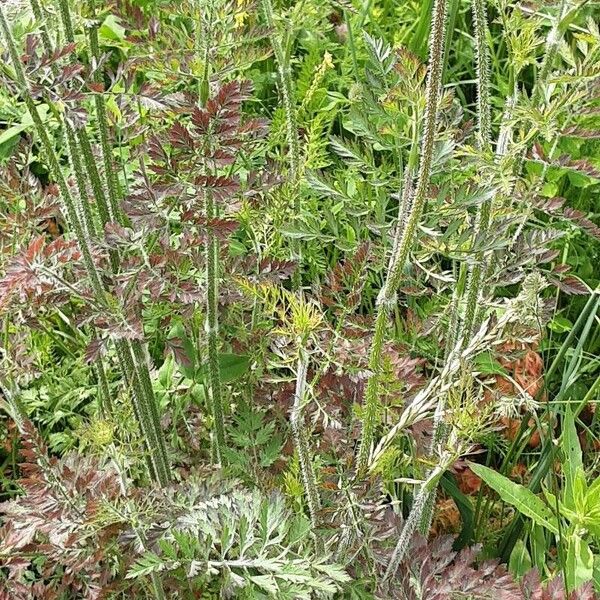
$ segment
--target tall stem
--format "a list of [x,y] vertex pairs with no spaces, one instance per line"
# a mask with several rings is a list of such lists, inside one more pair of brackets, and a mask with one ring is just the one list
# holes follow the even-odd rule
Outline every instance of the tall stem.
[[[108,193],[110,218],[123,224],[127,221],[120,208],[119,202],[121,194],[118,179],[113,165],[112,150],[108,133],[109,129],[105,97],[102,93],[96,92],[94,96],[96,115],[106,186]],[[103,84],[102,75],[98,67],[100,60],[100,50],[98,32],[98,24],[95,20],[95,0],[90,0],[90,8],[93,20],[88,32],[89,45],[94,71],[93,79],[96,84]]]
[[[218,264],[219,258],[219,243],[213,230],[209,226],[205,248],[207,285],[206,300],[206,328],[208,351],[208,363],[209,395],[215,430],[215,443],[216,457],[219,463],[223,461],[223,450],[225,446],[225,435],[222,393],[218,348],[219,340],[218,306],[219,286]],[[215,205],[211,192],[206,192],[205,197],[206,217],[208,222],[215,217]]]
[[[219,264],[220,250],[218,238],[210,225],[207,229],[205,248],[206,278],[206,296],[205,309],[206,313],[205,328],[207,340],[208,386],[209,407],[212,414],[214,430],[213,451],[218,463],[224,463],[224,450],[226,445],[222,386],[219,359]],[[204,69],[199,91],[199,102],[201,106],[205,105],[209,96],[210,54],[214,24],[214,2],[210,0],[201,21],[202,29],[198,28],[197,41],[196,47],[204,62]],[[205,220],[210,224],[211,220],[217,217],[217,207],[212,193],[206,189],[204,193]],[[199,37],[203,32],[203,40]]]
[[[481,151],[487,153],[491,150],[491,119],[489,69],[489,54],[487,44],[487,34],[488,30],[485,0],[472,0],[473,19],[475,32],[475,39],[477,70],[477,88],[478,146]],[[473,331],[477,327],[476,316],[482,282],[484,254],[482,250],[475,253],[474,262],[469,267],[465,305],[462,327],[463,343],[466,343]],[[481,204],[476,219],[476,223],[473,238],[474,243],[481,242],[482,238],[486,235],[490,225],[492,199],[486,199]]]
[[418,224],[421,218],[426,201],[432,164],[438,112],[441,95],[441,88],[446,27],[446,0],[436,0],[432,17],[432,25],[430,35],[430,52],[429,67],[426,86],[426,101],[418,176],[408,216],[405,225],[402,229],[393,260],[388,269],[387,277],[378,297],[375,331],[370,351],[369,366],[371,373],[365,393],[365,402],[361,436],[357,458],[357,476],[363,475],[367,469],[377,421],[379,394],[379,383],[382,353],[389,312],[394,304],[396,293],[402,278],[409,254],[414,243]]
[[304,425],[303,407],[305,402],[308,364],[308,357],[304,349],[300,347],[300,355],[297,362],[296,385],[293,404],[290,414],[290,422],[295,448],[298,455],[303,483],[311,520],[314,529],[318,526],[318,512],[321,506],[315,475],[310,454],[307,436]]
[[[293,214],[297,216],[300,212],[300,195],[297,188],[300,176],[300,154],[294,89],[289,58],[285,52],[275,24],[273,8],[271,0],[262,0],[263,11],[268,27],[272,29],[271,42],[276,63],[282,104],[284,110],[288,148],[289,183],[293,199]],[[301,270],[297,267],[292,276],[292,284],[295,290],[301,286]],[[293,250],[296,260],[301,263],[301,244],[296,239],[293,243]]]
[[422,485],[413,503],[412,509],[403,526],[400,536],[390,559],[386,570],[383,577],[383,581],[386,582],[395,575],[410,546],[411,539],[417,528],[423,514],[426,509],[430,492],[432,487],[436,486],[444,470],[443,467],[436,467],[430,474],[428,478]]
[[[491,149],[491,111],[489,70],[489,56],[487,44],[487,34],[488,30],[485,0],[472,0],[472,5],[475,39],[477,82],[478,149],[487,154]],[[459,279],[453,296],[447,350],[454,347],[457,337],[463,336],[462,341],[464,347],[468,343],[474,327],[482,280],[484,253],[480,251],[476,253],[474,262],[469,265],[467,278],[465,312],[460,327],[458,317],[461,304],[460,299],[463,294],[465,269],[461,263]],[[480,242],[482,237],[487,233],[490,224],[491,212],[491,199],[485,199],[481,204],[476,219],[476,224],[473,239],[474,243]],[[427,534],[432,520],[437,488],[437,483],[425,495],[423,506],[419,520],[420,533]],[[445,395],[441,395],[434,416],[432,442],[432,450],[444,441],[445,435],[444,427]]]
[[[65,125],[67,129],[67,139],[74,169],[77,174],[77,162],[80,166],[82,157],[86,170],[86,174],[92,189],[102,225],[114,220],[114,212],[108,202],[93,154],[92,147],[84,126],[75,131],[65,120]],[[75,38],[68,0],[59,0],[59,10],[67,43],[75,43]],[[80,192],[82,208],[87,226],[90,231],[90,236],[93,229],[93,218],[91,208],[87,199],[87,194]],[[118,260],[114,252],[111,259],[115,268]],[[81,186],[78,177],[78,188]],[[86,177],[81,177],[83,183]],[[82,154],[79,158],[79,150]],[[75,136],[78,143],[75,143]]]

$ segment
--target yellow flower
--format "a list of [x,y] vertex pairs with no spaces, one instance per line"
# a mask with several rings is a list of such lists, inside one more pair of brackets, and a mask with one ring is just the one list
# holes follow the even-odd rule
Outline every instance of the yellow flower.
[[[235,26],[236,28],[240,28],[244,26],[246,20],[249,16],[248,12],[244,11],[243,12],[237,13],[235,14],[234,18],[235,22]],[[238,0],[238,4],[240,3],[239,0]]]

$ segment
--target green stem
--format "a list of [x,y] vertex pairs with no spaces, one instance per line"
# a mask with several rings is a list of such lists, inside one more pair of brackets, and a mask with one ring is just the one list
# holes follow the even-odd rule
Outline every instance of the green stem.
[[446,0],[436,0],[432,17],[432,24],[430,38],[430,59],[426,87],[426,101],[419,170],[408,217],[402,230],[392,263],[389,267],[386,280],[377,300],[377,312],[374,337],[371,346],[369,362],[370,376],[365,393],[365,403],[361,437],[358,450],[356,471],[358,476],[362,476],[366,471],[377,422],[379,395],[379,379],[381,368],[381,359],[388,314],[394,303],[397,290],[400,284],[409,254],[415,241],[418,224],[421,218],[426,201],[433,158],[437,119],[440,100],[446,27]]
[[[485,0],[472,0],[473,20],[474,24],[477,70],[478,146],[481,151],[487,153],[491,150],[491,109],[489,71],[489,54],[487,44],[488,27]],[[462,327],[463,343],[467,343],[478,324],[476,317],[483,280],[482,276],[485,270],[483,266],[484,256],[483,251],[477,251],[475,257],[474,262],[470,265],[467,286],[467,292]],[[480,243],[488,231],[491,219],[491,199],[486,199],[481,203],[478,213],[473,238],[473,244]]]
[[[106,187],[108,194],[109,206],[108,210],[111,220],[119,222],[123,225],[128,223],[121,210],[119,200],[121,196],[121,192],[113,163],[111,146],[108,133],[109,129],[105,96],[101,93],[95,92],[94,99],[96,114]],[[90,7],[93,21],[89,29],[89,46],[94,68],[95,68],[93,79],[95,83],[103,83],[101,73],[97,67],[100,61],[100,52],[98,32],[98,24],[95,19],[95,0],[90,0]]]
[[[210,404],[212,412],[215,430],[215,444],[217,462],[223,462],[223,450],[225,446],[225,433],[221,381],[218,348],[219,337],[218,308],[219,284],[218,264],[219,258],[219,243],[213,230],[209,226],[205,248],[207,285],[206,300],[206,324],[208,359],[208,375]],[[207,222],[215,217],[215,210],[214,199],[208,191],[205,195],[206,214]]]
[[[271,42],[276,63],[282,104],[284,109],[288,150],[289,181],[293,197],[293,204],[292,209],[295,216],[300,214],[301,203],[298,188],[301,167],[300,162],[300,145],[298,135],[294,88],[289,58],[283,48],[275,23],[273,8],[271,0],[262,0],[263,11],[268,27],[272,29]],[[301,285],[301,244],[296,239],[293,243],[293,252],[298,263],[298,268],[294,270],[292,277],[292,287],[297,290]]]
[[308,444],[308,436],[304,426],[303,408],[306,394],[306,389],[308,365],[308,358],[305,352],[301,347],[297,364],[296,383],[293,406],[290,415],[290,422],[294,443],[299,459],[303,483],[311,520],[314,530],[318,525],[318,515],[321,505],[316,479]]

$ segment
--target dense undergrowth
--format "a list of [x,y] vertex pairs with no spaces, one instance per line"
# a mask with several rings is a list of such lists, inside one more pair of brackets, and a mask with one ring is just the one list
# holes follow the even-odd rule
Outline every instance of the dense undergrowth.
[[333,1],[167,0],[34,0],[0,4],[1,367],[0,372],[0,599],[132,598],[585,599],[600,597],[599,351],[600,257],[600,38],[597,3],[586,0],[517,3],[511,0]]

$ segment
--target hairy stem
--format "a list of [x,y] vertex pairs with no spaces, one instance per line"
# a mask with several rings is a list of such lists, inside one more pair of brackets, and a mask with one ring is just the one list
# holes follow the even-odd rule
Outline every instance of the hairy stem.
[[413,536],[421,520],[423,513],[427,508],[432,488],[436,486],[445,469],[441,466],[435,468],[430,474],[426,481],[422,484],[420,489],[414,500],[411,510],[403,526],[400,536],[390,559],[386,570],[383,577],[383,581],[385,582],[394,577],[400,564],[405,557],[410,545]]
[[[475,32],[475,40],[477,67],[477,94],[478,146],[481,151],[488,153],[491,148],[491,109],[490,105],[489,56],[487,44],[487,36],[488,30],[485,0],[472,0],[473,19]],[[484,271],[482,267],[484,256],[483,251],[478,251],[469,269],[465,306],[462,325],[462,334],[466,339],[473,333],[473,329],[477,327],[476,317]],[[488,231],[490,225],[492,199],[485,199],[481,204],[477,215],[473,239],[474,244],[481,241]]]
[[421,218],[426,201],[432,164],[438,112],[441,95],[441,88],[446,28],[446,0],[436,0],[432,17],[432,25],[430,35],[430,51],[429,66],[426,87],[426,101],[419,167],[417,179],[405,225],[399,232],[400,236],[388,270],[387,277],[378,297],[374,338],[371,345],[369,361],[370,376],[365,393],[364,413],[356,467],[357,476],[363,475],[367,469],[377,421],[381,360],[388,315],[395,301],[396,293],[402,278],[409,254],[415,241],[418,224]]
[[[111,146],[108,133],[109,129],[105,97],[102,93],[94,93],[94,99],[97,123],[106,185],[109,202],[109,215],[111,219],[119,222],[124,225],[127,221],[122,212],[119,204],[121,193],[113,163]],[[98,67],[100,60],[100,52],[98,32],[98,23],[93,20],[88,31],[89,47],[92,60],[92,67],[94,68],[93,81],[98,84],[103,84],[102,75]],[[90,9],[94,20],[95,18],[95,0],[90,0]]]
[[[267,25],[272,30],[271,41],[277,69],[281,99],[285,115],[286,133],[288,145],[289,180],[293,198],[293,215],[298,215],[300,211],[300,195],[297,188],[300,176],[300,146],[298,134],[294,89],[289,58],[283,48],[275,23],[273,8],[271,0],[262,0],[262,6]],[[301,284],[301,275],[300,268],[296,268],[292,276],[292,284],[294,289],[298,289]],[[299,241],[294,241],[292,249],[296,259],[301,263],[301,245]]]
[[[219,260],[219,243],[213,230],[209,226],[208,230],[205,249],[207,286],[206,297],[206,328],[207,340],[209,395],[215,430],[215,445],[217,462],[223,462],[223,450],[225,446],[225,434],[222,393],[218,348],[219,338],[218,308],[219,284],[218,264]],[[215,217],[215,206],[212,194],[206,192],[205,197],[206,217],[208,222]]]
[[[96,163],[90,141],[84,126],[74,130],[65,119],[65,125],[67,129],[67,138],[74,169],[77,174],[76,162],[81,164],[78,151],[79,150],[86,168],[86,174],[94,194],[94,198],[102,225],[114,220],[114,215],[109,205]],[[65,34],[65,38],[68,43],[75,43],[75,38],[68,0],[59,0],[59,10]],[[85,203],[85,194],[82,198],[82,205],[88,229],[93,226],[93,219],[89,202]],[[112,253],[111,260],[115,268],[118,263],[118,259],[115,253]],[[78,143],[78,149],[75,141],[75,135]],[[81,178],[85,182],[85,177]]]
[[297,363],[296,384],[293,404],[290,415],[290,422],[295,448],[298,455],[304,487],[312,525],[315,530],[318,525],[318,512],[321,506],[316,479],[309,450],[308,439],[304,424],[303,409],[306,393],[306,389],[308,365],[308,356],[302,347]]

